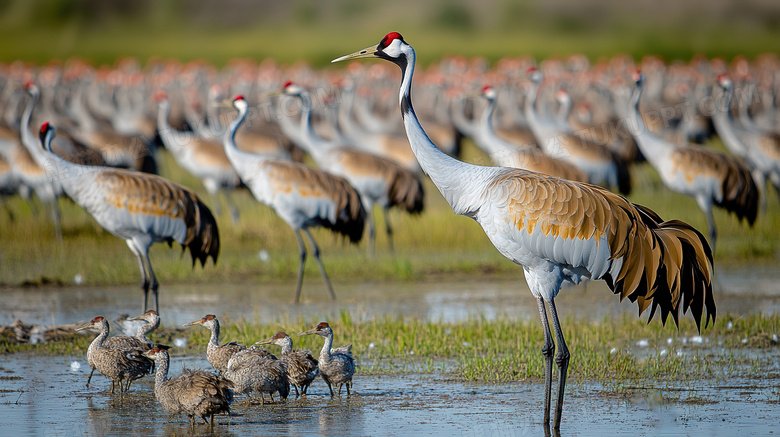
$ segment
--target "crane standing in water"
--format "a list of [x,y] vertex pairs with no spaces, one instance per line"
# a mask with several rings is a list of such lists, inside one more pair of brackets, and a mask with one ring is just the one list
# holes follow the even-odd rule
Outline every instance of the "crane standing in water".
[[[676,220],[664,221],[648,208],[633,204],[620,196],[598,187],[518,169],[472,165],[457,160],[439,150],[423,130],[412,106],[411,88],[416,56],[414,49],[396,32],[390,32],[377,44],[337,59],[332,62],[361,58],[379,58],[395,63],[402,71],[399,99],[404,125],[413,151],[425,173],[429,175],[454,212],[476,220],[500,253],[523,268],[530,290],[537,301],[545,338],[542,352],[546,360],[544,423],[549,427],[553,355],[558,368],[558,391],[553,427],[559,430],[570,354],[565,341],[554,300],[564,284],[578,283],[587,279],[604,279],[615,293],[638,304],[640,313],[650,307],[650,320],[658,309],[663,323],[671,315],[677,324],[681,305],[684,314],[690,308],[697,324],[715,318],[716,308],[712,290],[712,252],[703,235],[691,226]],[[557,356],[548,322],[547,307],[552,317],[552,324],[558,347]],[[320,371],[325,373],[321,358]]]
[[215,414],[230,414],[230,405],[233,399],[232,383],[228,380],[212,373],[200,370],[186,370],[180,375],[174,378],[168,379],[170,359],[167,346],[159,345],[143,354],[156,362],[157,368],[155,382],[155,396],[162,406],[174,415],[180,413],[186,414],[190,420],[191,427],[195,424],[194,416],[198,416],[213,428]]
[[334,349],[332,348],[334,335],[332,329],[327,322],[320,322],[318,326],[310,330],[298,334],[299,336],[306,335],[315,334],[325,338],[325,342],[319,356],[318,368],[321,376],[328,386],[332,398],[334,395],[332,385],[337,385],[337,392],[340,396],[342,385],[346,385],[347,396],[351,395],[352,380],[355,370],[355,364],[349,348],[342,347]]
[[302,395],[305,396],[308,388],[313,381],[319,374],[318,361],[313,358],[309,350],[293,350],[293,340],[284,332],[278,332],[274,336],[267,339],[256,342],[255,345],[274,344],[281,347],[281,360],[287,364],[287,376],[290,383],[295,389],[297,397]]

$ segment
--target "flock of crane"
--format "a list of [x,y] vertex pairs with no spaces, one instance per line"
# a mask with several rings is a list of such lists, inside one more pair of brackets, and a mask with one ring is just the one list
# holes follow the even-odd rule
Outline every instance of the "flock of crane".
[[[283,69],[272,63],[234,62],[221,72],[203,63],[150,62],[144,70],[128,59],[111,68],[96,69],[77,61],[34,69],[18,63],[3,68],[0,188],[5,195],[34,193],[49,205],[58,224],[57,197],[65,195],[91,213],[100,226],[125,241],[138,260],[143,282],[145,311],[150,289],[158,312],[157,283],[147,252],[154,242],[176,242],[189,249],[193,261],[218,260],[220,241],[215,215],[192,190],[156,175],[155,148],[164,145],[180,166],[202,181],[217,212],[223,194],[234,222],[240,215],[230,193],[243,184],[294,230],[301,252],[294,301],[299,302],[307,252],[303,234],[308,238],[331,298],[336,299],[310,228],[323,227],[359,243],[368,224],[369,254],[375,250],[374,206],[383,209],[391,249],[393,231],[385,213],[394,207],[415,215],[423,211],[422,173],[427,174],[455,213],[475,219],[500,253],[521,266],[538,306],[545,333],[545,425],[550,423],[553,360],[559,369],[554,428],[559,428],[569,359],[554,300],[563,285],[602,278],[615,293],[666,320],[690,309],[698,325],[715,319],[716,309],[712,289],[712,257],[717,235],[711,208],[718,206],[753,224],[765,199],[767,179],[780,193],[780,113],[775,106],[779,60],[768,55],[753,62],[695,59],[689,64],[668,65],[650,56],[638,64],[623,56],[592,65],[583,57],[545,60],[538,65],[528,58],[506,58],[489,70],[484,62],[450,58],[418,74],[419,115],[413,108],[411,95],[416,54],[399,33],[390,32],[378,44],[333,61],[376,57],[401,67],[400,118],[391,95],[395,80],[384,64],[318,72],[302,67]],[[684,221],[664,220],[651,210],[621,197],[640,187],[631,178],[630,166],[647,160],[669,189],[693,197],[709,221],[709,239]],[[479,166],[456,159],[462,139],[469,138],[492,160]],[[158,383],[165,379],[168,355],[160,346],[145,353],[158,362]],[[721,153],[695,143],[717,134],[731,153]],[[302,151],[310,155],[317,167],[301,163]]]
[[[335,384],[339,396],[343,385],[350,396],[355,364],[351,352],[351,345],[333,348],[333,331],[326,322],[321,322],[314,328],[297,335],[315,334],[326,338],[318,360],[313,358],[309,350],[294,350],[292,340],[285,332],[280,332],[249,347],[233,342],[219,345],[220,325],[215,315],[209,315],[183,326],[200,325],[210,330],[211,334],[207,347],[207,359],[218,374],[202,370],[185,370],[181,375],[169,379],[170,358],[167,345],[154,345],[146,336],[160,325],[160,315],[154,310],[149,310],[140,316],[128,318],[146,322],[137,329],[136,336],[109,336],[110,328],[108,320],[100,315],[75,330],[80,331],[90,329],[97,330],[98,334],[88,347],[87,358],[91,371],[87,381],[87,388],[96,369],[112,381],[110,390],[113,394],[118,386],[120,394],[128,391],[132,382],[155,371],[155,396],[165,409],[174,414],[186,414],[193,425],[196,416],[214,426],[214,414],[229,413],[234,394],[247,394],[247,402],[251,403],[251,393],[259,393],[263,405],[265,392],[272,398],[275,392],[283,399],[287,399],[292,384],[297,396],[305,396],[310,385],[319,375],[326,383],[333,398]],[[281,347],[280,359],[259,345],[273,344]]]

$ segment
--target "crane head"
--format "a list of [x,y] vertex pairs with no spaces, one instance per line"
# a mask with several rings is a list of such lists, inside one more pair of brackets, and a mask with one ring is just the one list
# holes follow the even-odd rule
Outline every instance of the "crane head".
[[[75,330],[77,331],[81,331],[87,329],[96,324],[100,323],[105,320],[103,316],[97,316],[90,321]],[[43,124],[48,126],[48,122]]]
[[641,71],[642,70],[636,70],[632,75],[632,80],[635,82],[637,86],[641,86],[643,84],[644,80],[644,76]]
[[320,322],[316,327],[310,330],[298,334],[298,336],[308,335],[312,334],[316,334],[322,336],[328,336],[332,331],[327,322]]
[[717,76],[717,81],[720,86],[724,89],[726,89],[734,85],[730,78],[726,73],[722,73]]
[[530,81],[537,84],[542,82],[543,76],[541,72],[538,68],[534,66],[530,66],[526,71],[526,75]]
[[36,95],[39,94],[39,89],[36,84],[32,81],[29,81],[25,82],[24,87],[27,92],[32,95]]
[[170,346],[159,344],[158,345],[148,351],[144,352],[143,355],[149,358],[154,359],[157,355],[158,353],[163,352],[167,352],[168,349],[170,349]]
[[343,56],[333,60],[334,63],[347,60],[365,58],[378,58],[387,60],[395,63],[404,68],[408,56],[413,55],[413,49],[404,40],[402,35],[397,32],[390,32],[382,38],[378,45],[371,46],[348,55]]
[[495,89],[492,85],[487,84],[482,87],[481,91],[481,95],[486,98],[490,100],[494,99],[497,97],[497,93]]
[[156,91],[158,92],[154,93],[153,98],[156,103],[159,103],[163,101],[167,101],[168,97],[167,93],[163,91]]
[[280,93],[285,95],[292,96],[296,96],[300,95],[305,92],[305,89],[291,81],[287,81],[281,88]]
[[52,137],[53,137],[55,129],[49,122],[44,122],[41,126],[41,128],[39,133],[39,137],[41,142],[42,147],[47,150],[50,149],[50,138],[47,142],[47,138],[51,132]]

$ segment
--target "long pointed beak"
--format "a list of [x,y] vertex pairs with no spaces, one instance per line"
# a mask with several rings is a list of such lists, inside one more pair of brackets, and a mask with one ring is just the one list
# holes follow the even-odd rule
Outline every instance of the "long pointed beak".
[[201,320],[197,320],[192,322],[181,325],[183,326],[190,326],[198,324],[201,324]]
[[264,100],[284,94],[283,90],[281,89],[279,90],[273,91],[266,93],[262,94],[260,97],[261,100]]
[[127,318],[126,320],[131,321],[141,321],[141,320],[145,321],[145,313],[144,315],[136,316]]
[[256,345],[269,344],[273,342],[273,337],[269,338],[255,342],[254,345]]
[[298,336],[308,335],[313,334],[315,334],[317,330],[317,328],[314,328],[307,331],[299,333]]
[[89,322],[77,328],[76,331],[81,331],[87,329],[91,326],[91,322]]
[[335,59],[331,61],[332,63],[339,62],[347,60],[365,58],[374,58],[378,56],[376,56],[378,45],[374,45],[366,48],[344,56]]

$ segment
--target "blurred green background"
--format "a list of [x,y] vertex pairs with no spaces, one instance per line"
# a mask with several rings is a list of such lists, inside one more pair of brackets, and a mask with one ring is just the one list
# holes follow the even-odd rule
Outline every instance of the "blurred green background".
[[538,58],[582,52],[592,59],[626,52],[638,58],[649,53],[686,61],[696,53],[730,58],[739,54],[751,57],[764,52],[777,52],[780,33],[780,0],[655,0],[651,1],[579,0],[400,0],[388,1],[366,0],[189,0],[0,0],[0,61],[26,60],[39,63],[78,55],[99,64],[113,62],[118,56],[133,56],[143,60],[152,56],[173,57],[185,61],[201,58],[221,66],[233,57],[273,58],[286,63],[302,59],[321,67],[334,57],[376,43],[389,30],[399,30],[416,49],[423,65],[447,54],[485,57],[492,62],[504,56],[531,55]]

